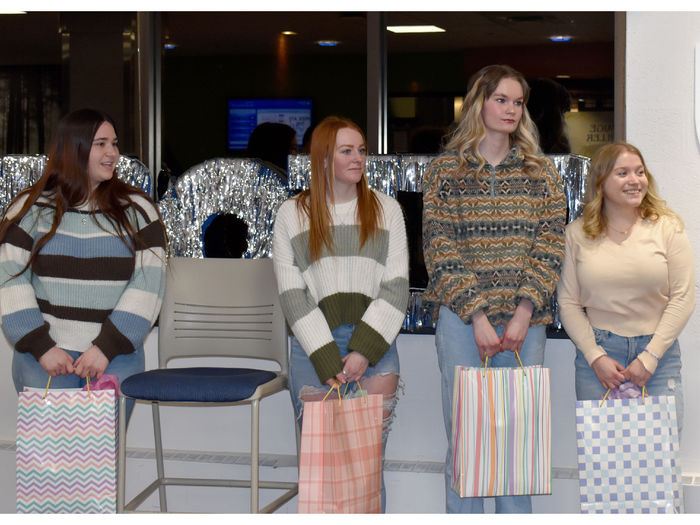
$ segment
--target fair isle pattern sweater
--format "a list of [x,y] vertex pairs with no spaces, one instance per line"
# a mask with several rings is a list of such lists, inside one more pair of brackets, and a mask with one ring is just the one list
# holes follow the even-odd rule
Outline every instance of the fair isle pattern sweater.
[[309,357],[322,383],[343,371],[339,350],[330,331],[343,324],[354,324],[355,328],[348,345],[349,351],[356,351],[367,357],[371,366],[375,365],[383,356],[397,335],[404,320],[408,299],[408,259],[406,233],[402,209],[394,199],[376,191],[383,210],[376,236],[367,240],[360,250],[360,230],[356,215],[357,200],[331,207],[334,249],[331,253],[324,247],[320,258],[311,264],[308,243],[309,234],[308,217],[298,214],[296,198],[287,200],[279,208],[274,227],[273,258],[283,312],[292,331]]
[[[134,206],[127,211],[132,225],[146,247],[132,253],[114,232],[114,228],[101,213],[91,214],[87,205],[66,210],[55,234],[39,253],[32,268],[13,278],[26,264],[34,245],[50,228],[55,210],[47,199],[41,198],[32,206],[21,220],[10,227],[0,248],[0,311],[3,329],[9,341],[18,352],[31,353],[37,360],[53,346],[82,353],[95,344],[111,362],[117,355],[131,353],[142,345],[159,312],[165,281],[165,240],[154,205],[149,199],[133,195]],[[20,209],[25,200],[19,200],[8,212],[9,218]]]
[[459,160],[455,152],[442,153],[427,169],[423,184],[423,243],[425,260],[430,278],[425,299],[443,304],[468,324],[475,312],[482,309],[493,326],[507,324],[521,299],[527,298],[535,305],[530,325],[546,324],[552,321],[550,301],[557,283],[564,255],[564,230],[566,218],[566,202],[559,177],[550,161],[546,160],[543,169],[537,170],[525,166],[518,148],[514,147],[502,163],[494,167],[487,163],[476,179],[477,159],[470,154],[464,168],[458,169]]

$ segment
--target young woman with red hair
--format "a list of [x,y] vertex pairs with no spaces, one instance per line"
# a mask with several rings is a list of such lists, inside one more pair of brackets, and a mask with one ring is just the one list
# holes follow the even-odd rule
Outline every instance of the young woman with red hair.
[[[320,399],[333,384],[358,383],[369,393],[383,394],[385,401],[383,442],[385,447],[399,383],[399,363],[395,340],[405,317],[408,298],[408,253],[403,213],[398,203],[390,197],[369,188],[365,171],[366,147],[363,133],[355,123],[338,117],[327,117],[315,128],[311,141],[311,177],[310,188],[282,204],[275,219],[273,257],[283,310],[293,333],[290,360],[290,388],[296,413],[301,419],[304,401]],[[385,507],[384,487],[382,483],[382,511]]]

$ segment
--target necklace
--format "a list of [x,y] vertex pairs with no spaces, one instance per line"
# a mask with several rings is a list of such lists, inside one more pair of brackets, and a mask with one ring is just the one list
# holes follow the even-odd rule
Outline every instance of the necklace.
[[614,232],[618,233],[622,235],[626,235],[631,231],[632,227],[636,224],[637,220],[636,218],[625,230],[619,230],[615,228],[609,223],[608,223],[607,227],[614,231]]

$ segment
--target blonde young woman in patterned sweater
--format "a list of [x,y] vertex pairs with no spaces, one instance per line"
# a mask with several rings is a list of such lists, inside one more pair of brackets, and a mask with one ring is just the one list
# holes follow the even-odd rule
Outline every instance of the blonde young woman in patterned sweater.
[[[274,265],[284,314],[293,333],[290,358],[290,378],[292,399],[298,418],[302,415],[303,401],[320,399],[333,383],[359,382],[368,393],[383,394],[385,399],[383,443],[385,447],[391,417],[395,406],[399,375],[399,363],[395,339],[404,320],[408,299],[408,251],[403,214],[399,204],[394,199],[369,188],[365,172],[366,158],[365,139],[359,127],[351,121],[329,116],[315,128],[311,141],[311,181],[309,189],[282,204],[275,220],[273,250]],[[385,507],[384,487],[382,482],[382,511]]]
[[[518,351],[524,365],[542,364],[546,339],[545,325],[551,322],[550,300],[557,284],[564,253],[564,228],[566,216],[566,202],[559,177],[551,163],[539,154],[534,126],[525,109],[529,88],[522,75],[508,66],[486,66],[472,77],[456,129],[442,154],[428,167],[423,184],[423,243],[429,282],[426,298],[440,304],[436,335],[436,344],[442,379],[443,412],[447,434],[451,434],[451,408],[455,365],[479,366],[487,355],[492,366],[518,366],[514,353]],[[445,474],[447,513],[483,512],[483,498],[461,498],[451,487],[450,478],[453,450],[448,446]],[[496,496],[496,512],[531,513],[530,496]]]

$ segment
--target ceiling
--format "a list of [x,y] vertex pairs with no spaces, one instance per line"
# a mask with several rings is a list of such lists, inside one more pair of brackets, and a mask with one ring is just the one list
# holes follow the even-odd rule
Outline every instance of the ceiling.
[[[254,54],[273,54],[283,45],[289,54],[328,54],[363,53],[366,48],[366,18],[363,12],[162,12],[163,35],[179,46],[166,52],[174,56],[192,56]],[[387,25],[433,24],[446,29],[444,33],[398,35],[387,32],[389,53],[438,52],[457,51],[470,48],[542,45],[567,46],[548,42],[547,37],[554,34],[567,34],[573,36],[572,44],[609,43],[613,42],[614,12],[396,12],[386,13]],[[47,64],[60,62],[60,12],[32,12],[25,15],[0,15],[0,65],[21,64]],[[314,44],[319,39],[340,40],[340,47],[322,49]],[[280,37],[282,30],[296,31],[296,36]]]

